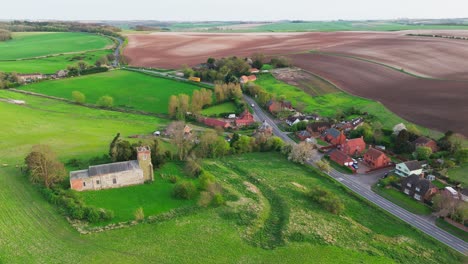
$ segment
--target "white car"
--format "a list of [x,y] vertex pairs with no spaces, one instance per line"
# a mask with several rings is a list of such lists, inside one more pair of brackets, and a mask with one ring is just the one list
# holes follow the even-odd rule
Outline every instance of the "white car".
[[251,104],[251,107],[255,107],[255,105],[253,104]]

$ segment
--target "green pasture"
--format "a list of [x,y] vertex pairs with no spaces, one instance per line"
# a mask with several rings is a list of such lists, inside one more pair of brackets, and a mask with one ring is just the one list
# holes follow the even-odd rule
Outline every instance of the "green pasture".
[[462,184],[465,188],[468,187],[468,163],[465,163],[461,165],[453,168],[448,171],[448,175],[450,178],[450,179],[461,182]]
[[0,60],[11,60],[37,57],[64,53],[88,51],[108,48],[113,45],[113,41],[109,38],[93,34],[83,33],[57,32],[21,33],[14,33],[12,41],[0,42]]
[[223,113],[235,113],[236,111],[236,107],[234,103],[232,102],[227,102],[220,104],[208,107],[209,108],[203,109],[201,113],[206,116],[217,115]]
[[113,52],[110,50],[102,50],[100,51],[95,51],[82,53],[62,55],[48,57],[35,59],[18,60],[10,61],[0,61],[0,72],[34,73],[52,74],[62,69],[66,69],[67,66],[76,64],[79,61],[83,61],[91,65],[93,65],[99,58]]
[[86,103],[95,104],[101,96],[110,95],[114,100],[114,106],[128,109],[139,110],[156,113],[167,113],[169,96],[183,93],[191,95],[194,89],[199,89],[200,87],[190,83],[155,77],[140,73],[121,70],[116,70],[103,73],[37,83],[20,87],[20,89],[68,99],[72,99],[72,91],[81,91],[86,97]]

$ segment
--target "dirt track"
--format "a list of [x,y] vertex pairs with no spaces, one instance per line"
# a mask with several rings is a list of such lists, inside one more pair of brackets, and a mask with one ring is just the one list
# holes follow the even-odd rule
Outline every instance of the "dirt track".
[[418,124],[444,132],[448,130],[453,130],[468,135],[468,82],[430,80],[417,78],[408,75],[376,64],[348,58],[315,54],[300,54],[291,56],[295,65],[319,75],[331,81],[344,90],[352,94],[376,100],[381,102],[394,112],[408,120]]

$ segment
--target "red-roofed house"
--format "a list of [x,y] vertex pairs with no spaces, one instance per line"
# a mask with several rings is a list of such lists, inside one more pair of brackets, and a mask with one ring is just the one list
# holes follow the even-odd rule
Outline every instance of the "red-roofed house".
[[377,168],[383,167],[388,165],[391,161],[383,152],[374,148],[369,148],[369,149],[364,155],[364,161],[369,167],[374,169]]
[[338,131],[338,130],[334,128],[330,128],[330,129],[325,130],[323,134],[322,135],[322,140],[323,140],[330,143],[331,144],[337,146],[342,144],[346,142],[346,137],[342,131]]
[[240,127],[243,126],[247,126],[253,123],[254,123],[254,118],[252,114],[247,110],[245,110],[240,116],[239,118],[235,120],[236,126]]
[[347,140],[342,144],[340,145],[340,149],[345,153],[348,155],[353,156],[359,155],[363,153],[366,147],[366,145],[363,139],[363,137],[359,137],[361,138],[356,138]]
[[343,152],[335,149],[330,154],[330,159],[335,162],[339,164],[339,165],[348,166],[352,164],[353,164],[353,162],[351,158]]
[[240,84],[244,84],[246,83],[255,81],[258,78],[254,75],[252,75],[246,76],[244,75],[240,77]]
[[423,136],[420,136],[414,141],[413,142],[415,148],[420,147],[427,147],[431,148],[432,152],[436,152],[438,151],[438,147],[436,142],[433,140]]
[[229,122],[222,120],[211,118],[205,118],[201,120],[205,125],[212,127],[220,127],[224,129],[231,127],[231,126],[230,122]]

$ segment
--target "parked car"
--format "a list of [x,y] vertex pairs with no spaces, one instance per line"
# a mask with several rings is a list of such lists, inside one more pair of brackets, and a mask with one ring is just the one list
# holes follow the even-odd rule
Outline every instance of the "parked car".
[[357,164],[353,164],[352,167],[357,170],[359,168]]
[[352,158],[353,164],[358,164],[357,160],[353,159]]

